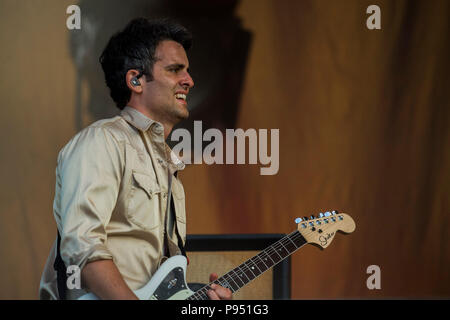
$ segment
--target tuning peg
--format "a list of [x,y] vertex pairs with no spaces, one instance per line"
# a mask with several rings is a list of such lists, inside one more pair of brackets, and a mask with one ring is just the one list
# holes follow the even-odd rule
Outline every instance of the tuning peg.
[[325,212],[324,216],[327,217],[331,216],[331,214],[328,210],[327,212]]
[[333,210],[331,213],[333,214],[331,215],[335,215],[339,213],[337,210]]
[[311,214],[310,219],[316,219],[314,215],[312,215]]
[[299,217],[295,219],[295,223],[298,224],[303,221],[301,217],[300,219]]
[[321,218],[325,217],[324,216],[324,215],[321,211],[319,214],[320,219]]

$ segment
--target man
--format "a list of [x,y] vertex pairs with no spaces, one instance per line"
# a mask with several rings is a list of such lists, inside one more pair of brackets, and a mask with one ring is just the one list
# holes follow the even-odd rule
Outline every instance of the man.
[[[110,93],[118,108],[122,110],[119,116],[99,121],[82,130],[62,149],[58,157],[54,211],[59,234],[50,254],[41,280],[40,299],[76,298],[89,291],[103,299],[137,299],[133,292],[148,282],[166,256],[183,253],[186,229],[184,189],[177,177],[177,172],[185,167],[169,148],[165,141],[176,123],[188,117],[186,97],[194,83],[188,72],[189,63],[186,53],[191,44],[191,36],[184,27],[167,21],[155,21],[139,18],[130,22],[125,29],[111,37],[100,59]],[[68,290],[65,286],[65,268],[72,265],[80,267],[82,290]],[[208,293],[210,299],[231,299],[231,290],[215,285]],[[214,281],[218,275],[210,274],[210,281]]]

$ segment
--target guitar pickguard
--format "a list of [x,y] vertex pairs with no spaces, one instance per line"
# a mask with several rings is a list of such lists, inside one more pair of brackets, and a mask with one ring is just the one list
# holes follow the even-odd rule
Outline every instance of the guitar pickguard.
[[184,271],[181,267],[177,267],[168,272],[167,274],[161,282],[154,292],[151,298],[153,300],[186,299],[191,293],[187,288]]

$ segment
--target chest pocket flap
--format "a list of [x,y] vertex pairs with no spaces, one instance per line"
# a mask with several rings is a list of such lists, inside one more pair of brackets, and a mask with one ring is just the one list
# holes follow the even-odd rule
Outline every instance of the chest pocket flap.
[[155,180],[153,178],[146,174],[138,172],[133,170],[133,178],[139,187],[145,191],[149,197],[150,198],[152,198],[154,194],[159,192],[161,191]]

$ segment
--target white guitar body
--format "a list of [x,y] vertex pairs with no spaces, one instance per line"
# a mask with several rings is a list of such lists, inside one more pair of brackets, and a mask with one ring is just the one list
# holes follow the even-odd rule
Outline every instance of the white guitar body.
[[[155,273],[147,284],[143,287],[133,292],[141,300],[184,300],[194,293],[194,292],[190,290],[186,283],[186,275],[187,261],[185,257],[181,255],[176,255],[166,260]],[[77,299],[80,300],[98,300],[99,298],[94,293],[88,293]]]

